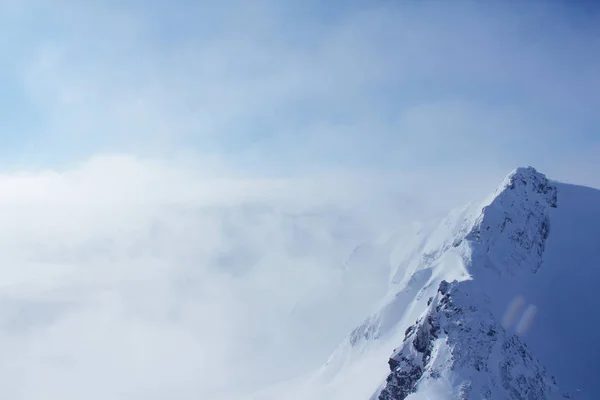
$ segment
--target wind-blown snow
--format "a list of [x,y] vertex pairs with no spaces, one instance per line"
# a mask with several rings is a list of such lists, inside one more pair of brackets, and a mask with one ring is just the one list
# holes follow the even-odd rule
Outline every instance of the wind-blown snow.
[[[395,261],[389,273],[388,291],[379,310],[370,316],[343,341],[319,371],[289,387],[284,386],[258,394],[255,399],[281,398],[414,400],[432,398],[463,399],[552,399],[567,396],[577,399],[595,399],[600,387],[595,376],[600,369],[600,344],[593,335],[600,326],[600,313],[594,312],[600,305],[595,289],[600,277],[600,254],[596,250],[600,244],[600,190],[550,181],[534,168],[518,168],[509,175],[496,192],[479,206],[470,206],[452,213],[438,225],[424,227],[404,246],[397,242],[389,257]],[[384,361],[391,356],[389,370]]]

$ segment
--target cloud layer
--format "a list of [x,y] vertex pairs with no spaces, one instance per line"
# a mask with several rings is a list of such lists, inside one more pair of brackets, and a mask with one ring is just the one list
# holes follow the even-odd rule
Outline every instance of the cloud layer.
[[[368,278],[351,282],[343,274],[344,264],[356,246],[406,222],[406,215],[391,206],[374,213],[342,186],[335,187],[336,196],[327,196],[327,186],[291,181],[211,178],[188,169],[161,162],[122,156],[103,156],[67,170],[0,176],[0,189],[4,194],[0,206],[0,332],[2,348],[0,395],[12,399],[75,398],[213,398],[232,399],[257,388],[302,373],[321,364],[340,339],[366,314],[375,300]],[[372,268],[366,261],[354,268]],[[317,188],[322,196],[315,202]]]
[[[299,374],[319,364],[371,306],[381,280],[376,256],[345,263],[356,246],[391,231],[411,230],[410,222],[487,195],[514,166],[531,164],[554,178],[600,187],[599,97],[600,39],[597,11],[557,5],[446,5],[399,2],[234,1],[212,2],[97,2],[0,0],[0,130],[0,194],[0,397],[14,399],[93,399],[233,398],[265,384]],[[344,265],[360,270],[354,278],[343,275]]]

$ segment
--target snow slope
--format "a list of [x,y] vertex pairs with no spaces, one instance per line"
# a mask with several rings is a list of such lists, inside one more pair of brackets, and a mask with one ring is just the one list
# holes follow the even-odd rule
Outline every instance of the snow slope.
[[[389,289],[379,309],[348,335],[320,370],[306,378],[259,394],[254,399],[377,399],[386,400],[413,399],[558,399],[568,395],[576,399],[595,399],[600,387],[595,375],[600,371],[600,342],[595,338],[600,325],[599,301],[595,288],[600,277],[600,190],[549,181],[544,175],[530,167],[516,169],[483,204],[455,211],[437,225],[424,227],[406,246],[396,246],[390,253]],[[389,367],[384,362],[391,355]]]

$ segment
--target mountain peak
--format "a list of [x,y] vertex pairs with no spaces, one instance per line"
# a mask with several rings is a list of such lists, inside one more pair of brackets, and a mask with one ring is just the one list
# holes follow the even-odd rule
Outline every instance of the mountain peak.
[[536,168],[531,166],[526,166],[528,167],[519,167],[512,171],[508,176],[519,176],[527,178],[528,177],[533,177],[546,178],[545,174],[539,172]]
[[[413,236],[398,236],[385,245],[390,265],[389,285],[378,309],[372,314],[341,343],[324,366],[310,380],[297,398],[361,398],[374,400],[471,399],[505,400],[526,398],[534,400],[595,399],[599,390],[595,372],[599,370],[600,344],[591,339],[600,326],[600,316],[592,311],[598,308],[597,283],[600,279],[600,255],[597,251],[597,239],[600,235],[600,190],[553,181],[533,167],[521,167],[512,171],[495,191],[484,202],[457,209],[436,223],[426,224]],[[290,387],[286,393],[299,393],[297,387]],[[278,394],[272,398],[287,398]]]
[[483,265],[499,273],[503,270],[511,275],[519,274],[527,270],[535,273],[541,265],[546,243],[550,230],[550,221],[549,210],[558,206],[558,191],[557,186],[549,181],[546,176],[532,167],[516,169],[508,175],[492,199],[483,208],[467,238],[474,246],[474,257],[480,256],[477,265]]
[[[381,400],[393,400],[431,398],[466,399],[474,398],[499,399],[564,399],[575,393],[580,398],[595,398],[593,378],[586,373],[597,363],[592,357],[584,363],[575,358],[568,365],[557,361],[559,352],[563,360],[571,351],[568,344],[575,342],[579,336],[572,330],[585,313],[577,312],[578,304],[597,304],[594,296],[597,271],[588,267],[598,261],[593,238],[597,237],[600,218],[597,211],[600,197],[599,191],[551,181],[533,167],[520,167],[511,172],[493,195],[467,218],[469,231],[455,230],[453,247],[441,246],[435,264],[423,265],[429,269],[434,268],[431,277],[419,292],[422,298],[431,296],[416,322],[406,329],[403,342],[394,351],[389,361],[390,371],[385,382],[371,398]],[[423,309],[423,301],[417,297],[397,320],[399,330],[413,321],[414,309]],[[442,280],[437,293],[432,296],[431,289],[443,275],[451,278]],[[561,382],[561,390],[545,367],[549,366]],[[457,264],[469,272],[468,280],[459,274]],[[599,326],[597,320],[587,325]],[[586,354],[598,353],[586,349]],[[568,296],[556,296],[564,292]],[[404,316],[410,310],[410,318]]]
[[557,206],[557,190],[555,185],[551,184],[546,175],[536,170],[534,167],[529,166],[527,167],[520,167],[512,171],[504,180],[501,186],[496,192],[496,197],[506,191],[511,191],[517,196],[522,198],[526,201],[532,197],[546,203],[554,208]]

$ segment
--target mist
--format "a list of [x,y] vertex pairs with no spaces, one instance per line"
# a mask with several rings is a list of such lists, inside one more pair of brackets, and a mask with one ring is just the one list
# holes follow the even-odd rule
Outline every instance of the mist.
[[8,399],[238,399],[267,386],[308,373],[323,364],[343,338],[374,309],[386,289],[391,260],[385,256],[389,238],[410,237],[422,223],[444,215],[449,209],[484,198],[514,167],[532,165],[555,179],[599,187],[598,126],[600,51],[598,12],[564,4],[449,5],[385,1],[314,2],[260,1],[181,2],[0,0],[0,263],[0,397]]
[[0,393],[9,399],[54,398],[213,398],[232,399],[319,367],[342,338],[373,308],[386,277],[361,271],[375,268],[368,259],[353,263],[349,273],[347,263],[356,247],[401,229],[415,217],[391,201],[384,210],[366,196],[354,196],[349,187],[337,186],[333,197],[323,185],[316,196],[316,179],[310,186],[296,180],[270,181],[233,178],[211,179],[199,172],[155,161],[118,155],[98,157],[64,171],[42,171],[0,176],[2,196],[0,211],[1,303],[0,323],[3,348]]

